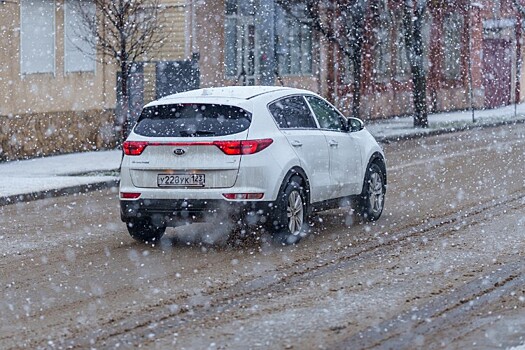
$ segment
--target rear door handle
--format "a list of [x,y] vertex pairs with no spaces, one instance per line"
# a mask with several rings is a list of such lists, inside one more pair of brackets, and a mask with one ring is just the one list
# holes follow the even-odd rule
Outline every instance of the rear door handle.
[[328,144],[332,147],[338,147],[338,142],[334,140],[330,140],[329,142],[328,140]]
[[300,141],[294,140],[295,141],[291,141],[291,145],[295,147],[301,147],[303,145]]

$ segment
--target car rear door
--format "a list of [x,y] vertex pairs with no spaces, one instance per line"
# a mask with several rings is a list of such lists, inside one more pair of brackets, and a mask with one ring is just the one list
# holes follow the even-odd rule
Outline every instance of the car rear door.
[[357,194],[361,192],[359,186],[360,182],[359,175],[362,164],[360,147],[358,142],[354,135],[346,131],[345,122],[345,118],[332,106],[327,102],[315,96],[305,96],[316,117],[329,148],[331,188],[340,197]]
[[276,122],[278,126],[287,139],[301,163],[304,170],[309,178],[310,186],[310,198],[311,202],[316,202],[328,199],[332,196],[329,189],[330,184],[329,163],[329,156],[328,147],[324,136],[319,129],[317,124],[303,96],[299,95],[295,95],[279,99],[269,105],[269,110]]
[[222,105],[202,104],[178,104],[146,107],[134,129],[135,139],[141,141],[127,141],[123,147],[136,147],[140,149],[129,160],[131,179],[135,186],[141,188],[174,187],[223,188],[233,187],[237,178],[241,159],[240,144],[246,140],[251,119],[250,113],[238,107]]

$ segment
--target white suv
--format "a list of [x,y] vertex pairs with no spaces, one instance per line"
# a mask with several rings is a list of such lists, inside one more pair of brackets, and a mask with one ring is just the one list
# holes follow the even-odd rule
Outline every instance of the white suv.
[[295,243],[307,230],[306,219],[310,212],[354,204],[365,220],[377,220],[382,213],[387,180],[384,152],[359,119],[346,118],[324,99],[309,91],[290,88],[260,87],[231,87],[202,89],[172,95],[147,104],[131,133],[123,145],[124,155],[121,167],[120,198],[122,220],[126,223],[130,235],[137,240],[152,242],[160,239],[167,227],[200,220],[214,214],[226,212],[231,213],[238,223],[262,226],[281,237],[285,243]]

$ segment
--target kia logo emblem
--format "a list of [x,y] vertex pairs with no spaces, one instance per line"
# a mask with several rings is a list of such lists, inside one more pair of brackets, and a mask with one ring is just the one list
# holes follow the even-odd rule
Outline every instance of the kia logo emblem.
[[176,149],[173,151],[175,155],[181,155],[185,154],[186,151],[183,149]]

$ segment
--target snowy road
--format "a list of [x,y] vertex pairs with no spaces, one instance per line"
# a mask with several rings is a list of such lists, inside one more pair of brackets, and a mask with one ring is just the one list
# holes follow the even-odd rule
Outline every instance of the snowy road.
[[[235,249],[221,243],[221,232],[211,223],[168,230],[159,247],[148,247],[131,241],[119,219],[116,191],[104,191],[0,207],[0,286],[3,295],[0,301],[0,348],[106,348],[142,346],[148,348],[211,349],[284,348],[290,349],[433,348],[506,348],[525,343],[525,124],[437,136],[385,145],[390,171],[385,214],[376,225],[353,224],[344,211],[330,211],[314,217],[313,234],[295,247],[283,247],[260,240],[248,241]],[[214,240],[216,244],[196,244]]]

